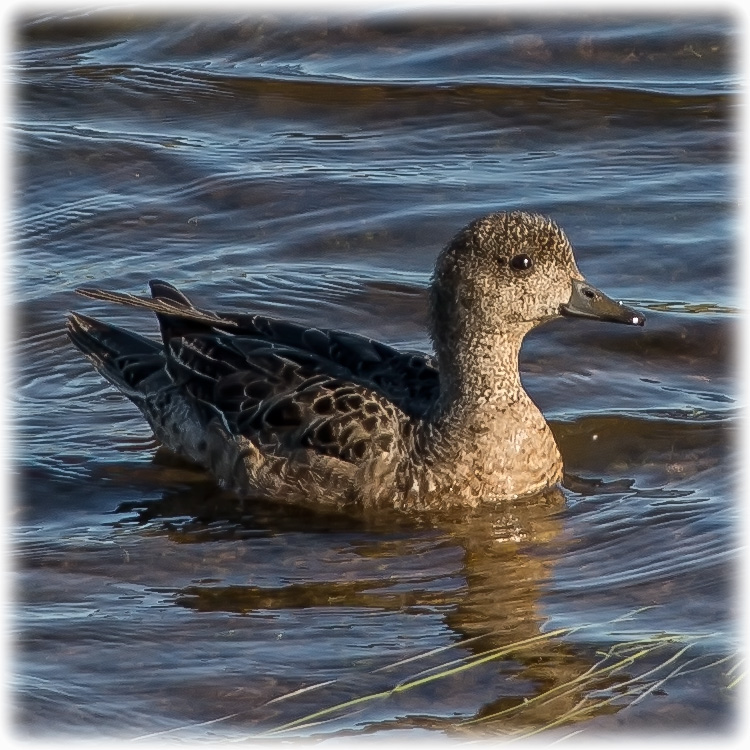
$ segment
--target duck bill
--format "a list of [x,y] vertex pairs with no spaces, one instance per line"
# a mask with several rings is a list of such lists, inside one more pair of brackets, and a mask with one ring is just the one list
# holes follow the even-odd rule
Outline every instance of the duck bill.
[[581,280],[572,280],[572,290],[570,300],[561,306],[560,311],[563,315],[577,317],[589,318],[603,321],[621,323],[631,325],[643,326],[645,322],[645,316],[631,308],[608,297],[596,288]]

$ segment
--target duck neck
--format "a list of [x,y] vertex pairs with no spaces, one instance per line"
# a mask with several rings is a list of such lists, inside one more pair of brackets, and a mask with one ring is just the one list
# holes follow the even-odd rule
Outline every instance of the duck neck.
[[479,503],[488,498],[510,498],[542,491],[562,478],[562,460],[553,435],[542,414],[523,388],[518,370],[518,361],[523,337],[534,325],[524,324],[494,333],[461,338],[461,347],[437,349],[441,387],[440,395],[429,418],[423,422],[415,443],[424,469],[422,492],[429,490],[441,497],[455,493],[463,504]]
[[518,367],[520,351],[524,337],[533,326],[527,323],[520,323],[501,331],[483,332],[462,339],[460,346],[454,349],[446,346],[438,354],[441,382],[440,397],[436,406],[435,421],[447,423],[453,428],[479,421],[486,427],[495,417],[499,419],[517,404],[530,401],[521,383]]

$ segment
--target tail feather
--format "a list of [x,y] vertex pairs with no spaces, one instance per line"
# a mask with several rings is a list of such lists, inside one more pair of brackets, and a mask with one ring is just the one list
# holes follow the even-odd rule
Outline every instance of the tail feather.
[[154,279],[148,282],[153,298],[171,301],[191,309],[195,309],[188,297],[171,284],[161,280]]
[[188,297],[171,284],[160,280],[150,280],[149,285],[154,301],[170,307],[176,310],[178,314],[171,314],[161,311],[155,311],[159,325],[167,357],[169,357],[169,342],[172,338],[203,333],[209,333],[214,330],[214,325],[185,316],[200,312],[193,306]]
[[113,325],[107,324],[79,313],[70,313],[67,323],[67,333],[72,342],[91,362],[102,375],[130,398],[137,401],[145,395],[147,379],[159,372],[164,372],[165,360],[163,349],[157,342]]
[[157,314],[162,314],[209,325],[219,325],[223,328],[233,329],[238,325],[235,321],[223,317],[215,313],[201,310],[192,306],[188,299],[176,289],[165,282],[156,281],[152,287],[153,298],[141,297],[133,294],[109,291],[86,287],[77,288],[75,292],[91,299],[116,303],[148,310]]

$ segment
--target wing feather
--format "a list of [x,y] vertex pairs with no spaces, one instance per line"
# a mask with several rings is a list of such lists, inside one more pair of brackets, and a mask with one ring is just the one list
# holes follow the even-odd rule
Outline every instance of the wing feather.
[[[434,360],[426,354],[399,351],[392,347],[360,335],[329,329],[320,329],[258,315],[219,313],[196,308],[186,296],[167,282],[155,280],[150,283],[153,298],[89,288],[78,289],[84,296],[150,310],[157,314],[167,355],[167,370],[177,382],[188,384],[198,398],[209,398],[201,386],[244,369],[268,377],[276,389],[297,388],[306,377],[321,374],[351,382],[379,395],[409,416],[422,417],[438,397],[439,375]],[[252,388],[262,389],[262,385],[256,384]]]

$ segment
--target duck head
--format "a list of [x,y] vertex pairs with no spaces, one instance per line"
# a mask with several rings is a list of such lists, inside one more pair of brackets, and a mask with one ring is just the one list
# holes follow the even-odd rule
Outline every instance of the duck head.
[[452,342],[476,340],[486,335],[515,331],[522,337],[528,330],[548,320],[565,315],[640,326],[644,325],[645,317],[633,309],[615,301],[587,282],[577,267],[570,242],[563,231],[552,221],[544,216],[522,212],[494,213],[474,221],[459,232],[442,252],[437,261],[431,289],[433,336],[438,353]]

